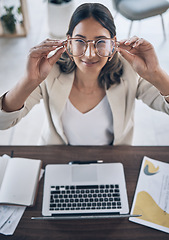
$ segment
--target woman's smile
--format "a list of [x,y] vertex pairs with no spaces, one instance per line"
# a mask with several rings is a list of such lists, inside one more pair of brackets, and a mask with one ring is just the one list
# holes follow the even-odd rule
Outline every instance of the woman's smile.
[[88,67],[92,67],[96,65],[98,62],[99,64],[99,61],[95,61],[85,60],[81,60],[83,64],[87,66]]

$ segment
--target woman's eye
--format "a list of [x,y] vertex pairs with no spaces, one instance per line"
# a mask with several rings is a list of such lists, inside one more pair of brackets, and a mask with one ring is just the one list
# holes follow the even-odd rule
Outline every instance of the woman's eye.
[[99,40],[98,43],[105,43],[105,40]]
[[83,43],[84,45],[84,41],[80,39],[76,39],[75,41],[79,43]]

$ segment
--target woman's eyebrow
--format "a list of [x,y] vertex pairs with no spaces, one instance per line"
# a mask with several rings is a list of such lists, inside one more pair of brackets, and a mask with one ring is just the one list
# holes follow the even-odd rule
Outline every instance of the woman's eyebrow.
[[75,37],[77,37],[86,38],[86,37],[80,34],[76,34]]
[[[94,39],[107,38],[107,36],[103,35],[99,36],[94,37]],[[86,38],[86,36],[80,34],[76,34],[75,37],[79,37],[87,39]]]
[[109,38],[106,36],[102,35],[100,36],[96,36],[95,39],[105,38]]

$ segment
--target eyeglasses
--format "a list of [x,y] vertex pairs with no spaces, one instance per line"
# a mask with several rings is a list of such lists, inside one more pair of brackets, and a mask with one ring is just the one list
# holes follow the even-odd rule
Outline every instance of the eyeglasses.
[[79,38],[70,38],[63,42],[63,44],[66,48],[66,50],[69,56],[72,57],[72,56],[76,57],[80,57],[84,55],[88,47],[89,43],[93,43],[96,54],[101,57],[112,57],[112,56],[115,52],[116,46],[116,42],[114,38],[102,38],[95,41],[93,40],[89,40],[87,41],[83,39]]

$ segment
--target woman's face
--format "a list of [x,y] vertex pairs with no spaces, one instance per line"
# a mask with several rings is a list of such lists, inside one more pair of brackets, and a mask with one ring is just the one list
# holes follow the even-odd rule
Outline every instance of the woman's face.
[[[81,21],[79,24],[77,24],[73,31],[72,38],[79,37],[87,41],[88,40],[97,40],[101,38],[110,38],[110,32],[105,28],[98,22],[93,18],[92,17]],[[88,42],[88,47],[84,55],[80,57],[73,57],[75,63],[78,69],[82,71],[83,73],[87,73],[93,71],[98,74],[99,74],[101,70],[107,62],[108,58],[109,57],[101,57],[97,55],[95,51],[94,44],[90,42],[89,44]]]

